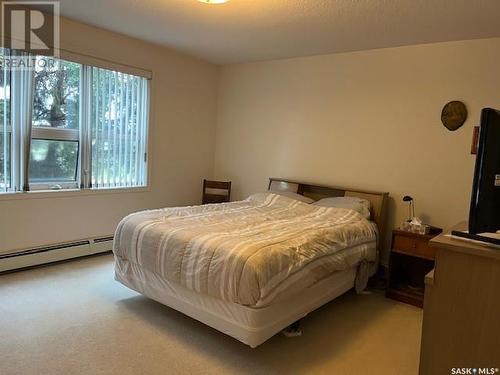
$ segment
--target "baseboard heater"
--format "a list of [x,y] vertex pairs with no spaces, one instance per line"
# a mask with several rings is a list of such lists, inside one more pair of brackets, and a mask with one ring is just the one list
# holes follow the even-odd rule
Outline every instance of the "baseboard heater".
[[0,254],[0,272],[9,271],[63,260],[105,252],[112,251],[113,236],[104,236],[96,238],[87,239],[64,243],[44,246],[32,248],[4,254]]

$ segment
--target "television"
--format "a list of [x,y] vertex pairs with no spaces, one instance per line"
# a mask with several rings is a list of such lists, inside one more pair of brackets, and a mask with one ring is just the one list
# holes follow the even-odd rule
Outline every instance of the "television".
[[468,232],[451,233],[459,236],[500,245],[500,235],[490,235],[500,230],[500,111],[488,108],[484,108],[481,113],[481,120],[479,134],[478,149],[476,159],[472,192],[469,217],[469,225]]

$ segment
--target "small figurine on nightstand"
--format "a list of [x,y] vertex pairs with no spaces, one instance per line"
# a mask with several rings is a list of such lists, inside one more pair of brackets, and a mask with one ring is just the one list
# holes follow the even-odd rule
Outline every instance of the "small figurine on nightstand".
[[432,226],[423,223],[421,219],[415,216],[415,203],[414,199],[410,196],[407,195],[403,197],[403,202],[409,203],[408,210],[409,210],[408,219],[407,221],[403,222],[400,228],[402,230],[408,231],[413,233],[424,234],[429,234],[432,230]]

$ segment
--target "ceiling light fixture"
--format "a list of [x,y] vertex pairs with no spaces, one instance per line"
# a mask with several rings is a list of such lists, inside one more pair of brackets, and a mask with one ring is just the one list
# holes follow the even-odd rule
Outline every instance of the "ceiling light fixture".
[[226,3],[230,0],[197,0],[200,2],[208,4],[221,4]]

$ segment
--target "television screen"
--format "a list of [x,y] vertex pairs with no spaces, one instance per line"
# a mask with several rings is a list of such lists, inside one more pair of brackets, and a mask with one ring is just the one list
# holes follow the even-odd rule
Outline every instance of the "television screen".
[[486,108],[482,110],[481,117],[480,131],[473,186],[471,201],[469,223],[469,233],[474,235],[479,233],[488,232],[495,232],[500,230],[500,112],[493,109]]

